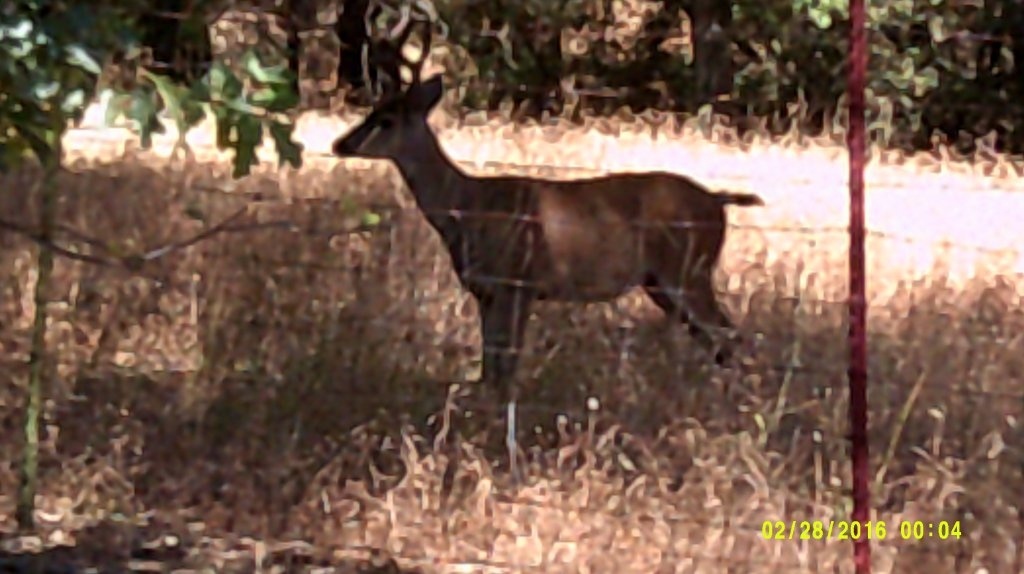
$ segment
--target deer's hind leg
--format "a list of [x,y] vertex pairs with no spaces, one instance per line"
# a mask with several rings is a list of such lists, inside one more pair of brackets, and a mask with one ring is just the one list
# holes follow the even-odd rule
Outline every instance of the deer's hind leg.
[[[711,269],[692,270],[682,277],[684,281],[679,281],[679,274],[666,280],[665,274],[649,276],[645,282],[644,287],[647,294],[667,315],[687,324],[690,334],[702,345],[715,353],[715,362],[720,365],[729,361],[733,355],[732,340],[735,335],[735,326],[722,310],[718,303],[713,287]],[[721,332],[726,337],[715,337],[711,331]]]
[[646,277],[643,287],[649,298],[671,319],[677,320],[681,323],[687,325],[690,335],[699,340],[704,344],[710,346],[713,342],[705,331],[692,323],[689,313],[678,305],[675,300],[662,287],[658,279],[653,273]]

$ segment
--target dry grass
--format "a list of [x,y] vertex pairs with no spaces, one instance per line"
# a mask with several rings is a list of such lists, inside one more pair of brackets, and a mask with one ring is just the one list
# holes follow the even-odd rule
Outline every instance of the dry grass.
[[[667,330],[655,309],[635,294],[608,305],[543,307],[531,323],[524,414],[532,482],[517,490],[509,486],[496,436],[462,416],[457,423],[468,432],[447,506],[440,501],[447,451],[435,442],[449,382],[474,378],[479,347],[474,305],[459,288],[435,237],[415,212],[394,174],[382,166],[317,157],[346,121],[307,116],[299,131],[312,152],[302,172],[261,171],[228,191],[229,167],[195,135],[196,159],[191,164],[164,159],[169,139],[159,139],[155,155],[124,151],[123,135],[86,129],[67,136],[73,160],[62,182],[61,221],[127,252],[196,233],[203,225],[185,214],[200,212],[212,223],[249,204],[249,222],[290,221],[296,225],[223,235],[159,261],[140,275],[59,260],[49,336],[58,358],[48,400],[40,514],[43,540],[9,539],[7,546],[74,544],[94,562],[131,559],[222,571],[311,570],[318,563],[349,571],[379,548],[403,567],[428,572],[697,572],[852,571],[849,542],[763,540],[763,521],[845,519],[850,513],[845,364],[846,208],[844,151],[821,142],[708,141],[681,127],[664,124],[654,141],[643,124],[570,130],[556,127],[514,129],[489,122],[443,125],[445,146],[477,170],[496,169],[482,160],[555,165],[544,174],[576,174],[557,165],[603,170],[666,167],[718,186],[755,191],[770,203],[765,209],[736,210],[718,283],[729,311],[745,332],[761,334],[758,353],[744,369],[716,370],[682,330]],[[1024,196],[1013,194],[1009,163],[887,157],[869,168],[869,245],[872,465],[874,518],[888,523],[888,538],[873,545],[876,572],[1017,572],[1022,564],[1024,320],[1020,217]],[[0,424],[5,431],[0,447],[0,529],[10,531],[30,316],[35,254],[26,241],[0,235]],[[31,222],[36,210],[30,191],[39,174],[30,169],[3,178],[0,211]],[[908,519],[961,521],[961,540],[903,541],[897,523]],[[376,231],[352,233],[357,205],[373,205],[386,216]],[[463,389],[449,398],[463,415],[471,408]]]

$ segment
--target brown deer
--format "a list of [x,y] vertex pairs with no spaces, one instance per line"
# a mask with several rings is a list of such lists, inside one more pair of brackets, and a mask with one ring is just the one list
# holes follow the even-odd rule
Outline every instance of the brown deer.
[[[391,160],[396,165],[426,219],[442,238],[461,283],[478,301],[483,342],[482,381],[496,387],[508,408],[508,443],[513,474],[515,470],[515,371],[532,302],[545,300],[587,302],[608,301],[639,285],[668,316],[689,325],[690,332],[705,346],[716,350],[715,361],[721,365],[730,357],[734,327],[716,301],[711,278],[725,240],[727,205],[747,206],[764,205],[757,195],[738,193],[713,193],[687,177],[663,172],[619,174],[574,181],[559,181],[516,176],[476,177],[461,170],[444,151],[426,119],[444,93],[439,74],[420,82],[419,71],[429,51],[429,29],[420,61],[401,61],[412,70],[412,81],[406,90],[385,94],[364,121],[332,144],[335,156]],[[712,331],[722,331],[727,335],[717,346]]]

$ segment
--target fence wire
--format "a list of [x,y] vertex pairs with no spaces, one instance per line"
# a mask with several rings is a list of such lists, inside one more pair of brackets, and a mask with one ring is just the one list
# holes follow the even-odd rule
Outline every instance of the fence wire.
[[[317,299],[317,285],[348,285],[354,291],[334,300],[345,308],[344,315],[330,320],[337,330],[390,329],[416,319],[416,312],[432,306],[453,310],[466,305],[467,296],[459,290],[450,267],[417,207],[367,203],[382,220],[376,226],[347,226],[329,218],[309,219],[302,214],[319,211],[344,212],[353,202],[335,197],[276,196],[265,191],[227,190],[215,182],[177,191],[182,205],[202,196],[217,205],[223,220],[210,217],[206,223],[179,229],[181,239],[167,241],[168,233],[155,234],[164,238],[137,246],[138,253],[168,253],[168,246],[180,245],[218,229],[220,234],[176,252],[170,270],[161,266],[162,257],[152,258],[156,268],[120,266],[114,282],[140,280],[165,294],[196,293],[200,307],[233,294],[218,288],[250,286],[260,296],[237,303],[251,311],[224,315],[223,321],[252,320],[251,313],[279,316],[274,307],[293,305],[282,298],[283,289],[307,289],[300,299]],[[683,390],[683,395],[698,402],[714,402],[714,393],[739,404],[765,402],[770,435],[792,435],[813,444],[819,460],[838,465],[849,444],[847,429],[818,419],[839,390],[843,375],[841,338],[836,329],[808,344],[805,332],[786,330],[771,332],[766,357],[742,369],[714,391]],[[884,357],[884,364],[870,366],[869,375],[881,385],[878,422],[893,436],[869,435],[890,473],[900,473],[903,457],[915,448],[932,449],[934,440],[916,426],[939,422],[929,412],[940,408],[944,417],[957,417],[960,422],[1023,416],[1024,394],[1011,385],[995,384],[989,374],[984,381],[963,380],[961,370],[925,372],[919,389],[892,387],[887,377],[908,377],[899,361],[925,361],[928,357]],[[607,318],[582,309],[541,324],[543,343],[555,362],[566,360],[566,348],[579,348],[572,330],[580,329],[598,343],[586,348],[589,363],[606,365],[610,375],[639,386],[637,392],[666,405],[680,401],[673,383],[656,384],[648,378],[662,375],[690,386],[707,375],[707,367],[691,364],[663,372],[649,357],[670,357],[648,349],[653,335],[645,330],[643,313],[629,305],[613,306]],[[687,564],[685,571],[715,570],[720,568],[810,571],[829,559],[799,558],[802,553],[820,553],[824,540],[760,540],[761,547],[752,546],[765,521],[822,520],[825,515],[773,510],[755,512],[747,519],[707,519],[679,508],[657,516],[658,524],[684,524],[709,534],[717,528],[746,541],[749,547],[718,552],[667,550],[662,563]],[[594,413],[584,405],[588,397],[608,402],[609,386],[576,383],[568,398],[526,400],[521,413],[543,428],[566,416],[576,432],[584,433],[593,416],[630,421],[630,415],[612,401]],[[744,241],[744,233],[790,236],[799,244],[821,244],[828,237],[842,237],[842,227],[745,223],[730,223],[729,241]],[[826,297],[795,285],[775,294],[776,306],[786,302],[791,312],[809,308],[830,314],[841,323],[845,301],[838,293]],[[64,248],[89,256],[110,256],[110,239],[91,237],[88,221],[68,222],[61,227]],[[392,409],[413,411],[422,407],[425,393],[443,396],[448,386],[465,381],[455,373],[433,378],[423,393],[398,393],[386,400]],[[469,360],[479,347],[473,341],[471,312],[462,321],[441,326],[428,338],[432,341],[460,340],[466,349],[455,362]],[[266,338],[293,327],[283,324],[272,318],[268,325],[250,324],[250,338],[240,332],[227,351],[266,348]],[[510,571],[557,570],[554,564],[481,559],[473,561],[454,559],[447,563],[477,570]],[[875,541],[882,551],[903,554],[951,552],[964,555],[966,542],[943,541],[923,550],[899,537],[896,542]],[[1012,333],[979,331],[970,335],[974,348],[989,350],[970,360],[980,363],[997,347],[1020,348]],[[360,242],[379,243],[367,261],[373,265],[357,269],[335,250]],[[943,437],[946,451],[970,461],[975,446],[988,443],[953,434]],[[872,230],[867,236],[884,242],[914,245],[926,250],[936,250],[936,241]],[[202,309],[195,314],[194,339],[216,339],[219,328]],[[441,567],[436,558],[398,551],[392,555],[406,566]],[[391,301],[378,308],[360,308],[360,298],[377,296],[381,280],[387,293],[405,303]],[[939,244],[955,250],[999,255],[1003,250],[946,242]],[[751,296],[746,289],[724,289],[717,294],[725,301],[741,301]],[[205,270],[191,253],[221,254],[221,264],[209,261]],[[833,363],[812,358],[830,338]],[[28,355],[16,353],[4,359],[19,373]],[[876,509],[876,520],[887,520],[891,529],[899,527],[897,516]],[[347,546],[337,551],[342,555],[363,556],[367,547]],[[349,386],[347,393],[376,393],[372,386]],[[429,262],[404,268],[402,255]],[[882,404],[886,400],[911,410],[903,415]],[[740,431],[749,426],[738,420],[719,427]],[[266,253],[275,244],[305,247]],[[136,200],[146,202],[151,192],[135,190]],[[69,190],[68,197],[91,197],[84,190]],[[31,235],[31,225],[15,222],[18,231]],[[250,269],[244,264],[248,252],[259,259]],[[239,205],[247,206],[244,218],[232,219]],[[468,401],[462,410],[472,410],[486,400]],[[535,503],[568,514],[575,509]],[[330,316],[328,295],[320,308]],[[64,316],[69,319],[89,320],[84,314]],[[764,278],[778,289],[778,278]],[[785,440],[769,438],[780,449]],[[164,352],[169,347],[157,345],[153,352]],[[700,409],[685,413],[700,418]],[[91,265],[80,262],[81,273]],[[114,210],[123,198],[107,207]],[[530,504],[514,499],[507,503]],[[105,180],[115,186],[117,178]],[[976,519],[973,527],[984,528]]]

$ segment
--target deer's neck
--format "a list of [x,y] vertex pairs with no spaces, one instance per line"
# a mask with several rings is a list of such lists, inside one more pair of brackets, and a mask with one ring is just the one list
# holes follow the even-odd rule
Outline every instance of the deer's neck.
[[403,156],[395,162],[407,185],[412,193],[419,208],[433,228],[439,233],[453,259],[456,272],[460,274],[466,266],[465,259],[466,238],[460,218],[467,208],[465,200],[468,176],[458,168],[441,147],[436,137],[430,137],[414,146],[411,153]]
[[436,137],[430,137],[414,146],[411,152],[398,160],[396,164],[418,205],[433,223],[436,217],[447,217],[444,212],[457,210],[463,207],[462,202],[467,176],[454,163],[441,147]]

